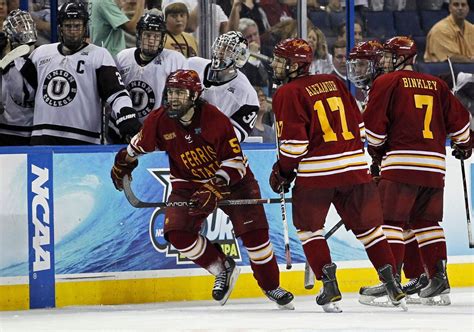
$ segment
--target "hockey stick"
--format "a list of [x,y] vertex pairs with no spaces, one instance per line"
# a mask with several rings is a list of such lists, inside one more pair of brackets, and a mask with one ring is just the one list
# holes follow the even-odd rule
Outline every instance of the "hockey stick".
[[[286,269],[288,270],[292,268],[292,261],[289,240],[289,235],[287,219],[286,206],[285,191],[282,185],[280,192],[280,205],[282,220],[285,249],[286,265]],[[280,144],[279,143],[278,132],[279,128],[278,127],[278,123],[275,114],[274,118],[275,124],[275,132],[276,152],[277,162],[279,159],[279,148]]]
[[28,54],[30,51],[30,46],[26,45],[20,45],[5,55],[0,61],[0,70],[4,70],[9,64],[17,58],[21,57]]
[[[134,193],[131,187],[131,181],[128,175],[125,175],[123,179],[123,185],[124,193],[127,199],[132,206],[136,208],[145,208],[168,207],[190,207],[191,205],[186,201],[164,202],[145,202],[140,200]],[[270,204],[279,203],[281,199],[275,198],[261,198],[259,199],[248,199],[226,200],[222,200],[218,202],[218,206],[245,205]]]
[[[308,263],[306,261],[305,266],[304,285],[305,289],[311,289],[314,287],[315,277],[314,273]],[[325,239],[326,240],[330,238],[343,224],[343,220],[341,219],[326,233],[324,237]]]
[[[474,241],[472,235],[472,228],[470,216],[469,200],[468,199],[467,184],[465,171],[464,160],[462,157],[460,160],[462,176],[463,186],[464,197],[466,217],[468,236],[469,248],[474,248]],[[457,84],[455,75],[454,71],[450,57],[447,58],[452,77],[453,82],[453,86],[452,91],[455,95],[457,91]]]
[[467,225],[468,233],[469,248],[474,248],[474,243],[472,235],[472,228],[470,216],[470,211],[468,198],[467,185],[465,170],[464,163],[464,159],[462,158],[460,159],[461,165],[462,177],[463,185],[464,197],[466,216]]

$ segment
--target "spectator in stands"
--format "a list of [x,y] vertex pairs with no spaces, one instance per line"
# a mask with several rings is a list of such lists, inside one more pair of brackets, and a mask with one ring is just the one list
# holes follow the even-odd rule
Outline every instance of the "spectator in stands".
[[29,11],[32,17],[35,22],[38,34],[37,45],[47,44],[51,42],[51,19],[50,15],[51,15],[49,2],[34,0],[30,2],[29,7]]
[[262,143],[275,143],[275,133],[273,128],[269,125],[264,122],[265,115],[271,113],[271,105],[268,101],[264,91],[260,88],[256,88],[259,100],[260,106],[254,128],[252,130],[249,135],[255,137],[262,137]]
[[469,12],[469,6],[466,0],[450,0],[449,5],[449,9],[450,15],[434,25],[428,34],[427,39],[424,57],[425,62],[437,62],[446,61],[449,56],[453,62],[474,62],[474,25],[467,21],[466,18]]
[[416,1],[398,0],[370,0],[369,10],[374,11],[394,11],[411,10],[415,10],[416,8]]
[[0,0],[0,27],[2,27],[4,21],[8,14],[8,9],[7,0]]
[[164,48],[168,49],[175,50],[181,53],[187,58],[198,55],[198,47],[197,42],[194,36],[184,31],[186,27],[189,16],[188,8],[184,3],[176,2],[167,6],[165,12],[165,17],[167,32],[166,31],[167,36]]
[[129,95],[116,68],[114,60],[108,51],[104,48],[87,43],[86,39],[87,25],[89,17],[86,5],[81,2],[68,1],[58,10],[58,25],[59,43],[43,45],[34,50],[20,71],[34,90],[36,88],[31,145],[70,145],[101,144],[101,125],[103,110],[103,104],[107,103],[112,109],[117,125],[121,135],[132,137],[138,132],[141,126]]
[[[362,41],[363,39],[363,32],[362,23],[360,20],[356,19],[354,23],[354,44],[356,44]],[[346,31],[346,22],[342,22],[338,27],[337,36],[337,41],[341,40],[345,41],[347,40]]]
[[137,23],[144,11],[145,0],[136,0],[136,9],[132,18],[130,20],[121,9],[115,0],[89,0],[90,11],[91,15],[90,30],[90,36],[93,44],[106,48],[114,57],[122,50],[126,48],[124,31],[135,35]]
[[[227,16],[220,6],[216,4],[212,4],[213,14],[215,23],[213,32],[212,36],[212,40],[215,40],[219,35],[232,30],[237,30],[240,17],[239,13],[240,9],[232,10],[231,15]],[[195,37],[199,37],[198,28],[200,21],[200,8],[199,4],[197,0],[163,0],[162,5],[162,9],[165,10],[168,5],[172,3],[179,2],[183,3],[188,7],[189,16],[186,31],[190,32],[194,32]]]
[[272,27],[282,21],[289,19],[296,17],[295,16],[292,11],[290,6],[283,0],[260,0],[260,6],[266,14],[269,23]]
[[341,5],[341,1],[339,0],[329,0],[328,4],[326,7],[326,11],[329,12],[342,12],[343,9]]
[[334,74],[344,81],[347,79],[346,74],[347,71],[346,66],[346,53],[347,55],[346,41],[344,40],[337,40],[334,44],[332,50],[333,67],[333,71],[332,74]]
[[307,40],[309,44],[312,48],[314,53],[313,60],[310,69],[310,74],[327,74],[333,71],[332,59],[332,55],[328,51],[328,47],[324,33],[320,29],[313,27],[308,30],[307,36]]
[[239,22],[239,29],[238,29],[247,40],[249,44],[250,57],[246,64],[239,70],[246,75],[253,87],[263,87],[267,93],[271,85],[269,81],[269,77],[267,69],[265,65],[270,65],[271,59],[260,54],[260,50],[261,44],[259,32],[256,22],[248,18],[241,18]]
[[[120,2],[120,7],[121,9],[130,20],[133,16],[135,12],[136,8],[136,0],[119,0]],[[131,48],[136,46],[136,36],[134,33],[130,33],[124,30],[124,34],[126,46],[126,48]]]
[[444,0],[418,0],[416,1],[417,5],[417,8],[420,10],[441,10],[443,6]]
[[271,27],[266,14],[264,10],[260,7],[259,0],[220,0],[216,3],[220,4],[226,14],[230,16],[232,13],[232,8],[236,6],[239,14],[239,18],[248,18],[253,20],[257,24],[259,33],[262,34]]

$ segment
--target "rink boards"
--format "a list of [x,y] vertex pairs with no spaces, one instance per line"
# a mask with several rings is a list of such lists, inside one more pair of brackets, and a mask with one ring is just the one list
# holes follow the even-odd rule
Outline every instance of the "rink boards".
[[[0,194],[0,310],[9,310],[91,304],[110,304],[209,299],[213,278],[178,254],[163,238],[163,209],[135,209],[130,206],[122,193],[116,191],[110,179],[110,169],[119,146],[84,147],[0,149],[0,181],[3,190]],[[448,247],[450,284],[454,287],[474,285],[474,258],[472,250],[468,248],[465,210],[460,165],[448,152],[443,226],[446,233]],[[357,291],[360,286],[377,282],[376,274],[370,267],[362,247],[352,234],[340,229],[329,241],[333,260],[339,265],[338,278],[342,292]],[[262,295],[251,274],[248,257],[233,234],[231,224],[226,215],[219,211],[207,219],[203,232],[207,237],[216,242],[242,266],[243,271],[232,297],[254,297]],[[297,294],[313,295],[319,288],[318,284],[312,292],[303,288],[304,256],[294,228],[290,225],[291,250],[294,266],[291,271],[285,271],[284,262],[283,232],[279,204],[265,206],[270,226],[270,233],[277,259],[280,265],[282,285]],[[134,171],[132,187],[141,200],[164,201],[170,191],[167,159],[165,153],[155,153],[141,158],[139,167]],[[248,145],[245,151],[260,185],[263,197],[275,197],[268,185],[268,175],[276,155],[271,145]],[[328,217],[327,230],[340,219],[332,209]],[[467,162],[468,190],[472,198],[471,164]],[[287,205],[289,221],[291,219],[291,205]]]

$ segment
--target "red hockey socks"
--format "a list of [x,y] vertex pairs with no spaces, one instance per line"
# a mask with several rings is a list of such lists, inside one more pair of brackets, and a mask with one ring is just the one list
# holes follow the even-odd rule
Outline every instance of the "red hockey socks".
[[359,230],[353,230],[353,232],[356,236],[359,241],[363,244],[368,256],[370,261],[377,270],[387,264],[391,265],[395,274],[397,271],[394,258],[392,254],[391,247],[388,242],[382,230],[382,226],[378,226],[370,229],[361,231]]
[[323,276],[322,268],[326,265],[331,263],[330,251],[326,241],[324,237],[324,231],[325,230],[321,229],[314,232],[308,231],[298,231],[298,236],[302,244],[303,248],[306,258],[314,273],[317,280],[322,280]]
[[279,287],[280,280],[279,279],[279,270],[275,255],[274,257],[273,247],[269,239],[268,230],[266,229],[260,229],[242,234],[240,237],[245,247],[246,247],[254,277],[260,287],[265,291],[273,290]]
[[174,230],[167,233],[168,241],[184,256],[191,260],[211,273],[211,274],[216,275],[223,271],[224,267],[223,263],[226,256],[220,251],[205,237],[199,234],[195,234],[183,231]]
[[419,220],[413,223],[413,227],[418,244],[422,261],[425,269],[428,273],[430,278],[436,273],[436,263],[440,260],[447,260],[447,255],[446,242],[443,228],[435,221]]
[[403,263],[403,268],[404,274],[406,278],[411,279],[418,278],[424,271],[423,263],[422,263],[417,241],[413,230],[409,229],[410,230],[404,230],[405,252]]

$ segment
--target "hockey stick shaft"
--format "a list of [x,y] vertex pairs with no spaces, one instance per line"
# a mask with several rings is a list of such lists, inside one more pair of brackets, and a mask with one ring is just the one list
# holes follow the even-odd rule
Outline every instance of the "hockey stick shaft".
[[[164,202],[145,202],[140,200],[134,193],[131,187],[131,181],[128,175],[125,175],[123,179],[123,186],[125,195],[130,204],[134,207],[137,208],[176,207],[190,207],[190,203],[186,201]],[[247,205],[267,204],[271,204],[280,203],[280,199],[276,198],[260,198],[256,199],[246,199],[226,200],[222,200],[218,202],[218,206]]]
[[464,159],[462,158],[460,159],[461,165],[462,178],[463,184],[464,198],[465,206],[466,218],[468,234],[469,248],[474,248],[474,243],[472,235],[472,228],[470,216],[469,199],[468,200],[467,183],[465,169],[464,163]]
[[12,50],[3,57],[0,61],[0,69],[3,70],[13,61],[18,58],[22,56],[27,55],[30,51],[30,47],[27,45],[20,45]]
[[[311,268],[308,262],[307,263],[306,261],[305,266],[304,285],[305,289],[311,289],[314,287],[315,277],[314,273]],[[326,233],[324,237],[326,241],[328,239],[343,225],[343,220],[341,219],[327,232]]]
[[[285,250],[286,266],[287,271],[292,268],[292,260],[290,247],[289,236],[288,224],[287,220],[285,192],[283,186],[280,190],[280,205],[282,220],[284,240]],[[279,146],[280,148],[278,131],[279,129],[277,119],[274,113],[275,131],[276,154],[277,161],[279,161]]]

